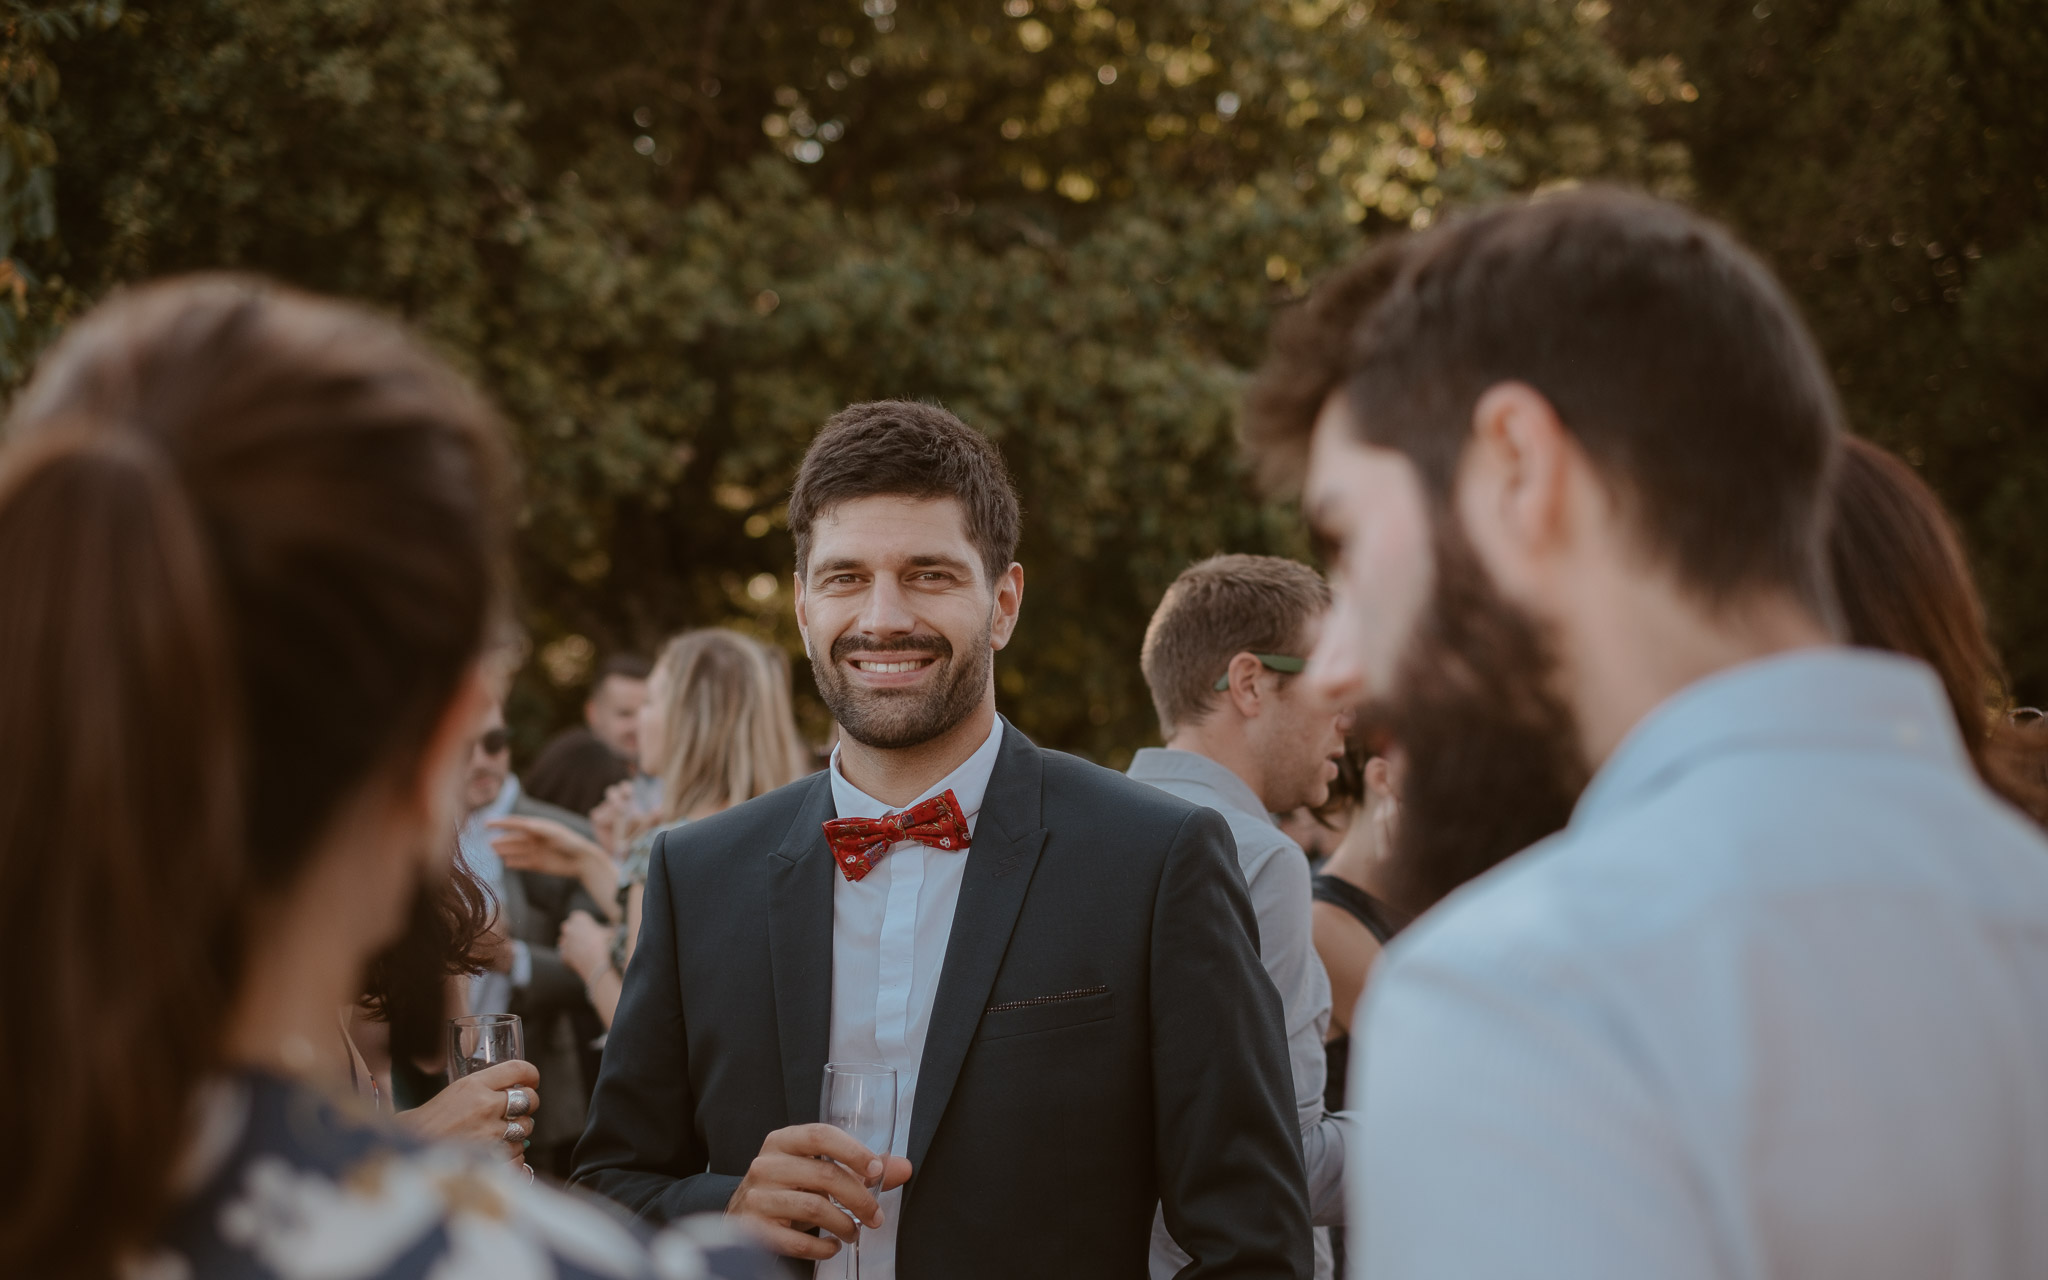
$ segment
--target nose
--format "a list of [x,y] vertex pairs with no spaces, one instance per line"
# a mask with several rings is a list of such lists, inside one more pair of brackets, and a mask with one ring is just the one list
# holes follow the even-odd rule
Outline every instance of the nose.
[[911,634],[916,628],[916,617],[909,607],[903,585],[894,576],[878,575],[867,595],[856,624],[861,634],[880,637]]

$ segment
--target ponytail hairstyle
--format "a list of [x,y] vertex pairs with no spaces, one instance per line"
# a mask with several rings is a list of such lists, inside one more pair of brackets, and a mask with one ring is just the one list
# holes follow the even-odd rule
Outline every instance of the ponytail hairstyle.
[[734,806],[792,782],[810,770],[794,718],[789,691],[790,674],[785,655],[729,628],[709,628],[685,632],[668,642],[657,663],[657,673],[667,682],[664,706],[665,753],[655,772],[661,782],[664,823]]
[[366,312],[246,278],[201,275],[120,293],[78,323],[47,357],[16,405],[0,447],[0,911],[0,976],[7,1008],[0,1041],[0,1275],[108,1277],[161,1229],[203,1081],[219,1069],[251,918],[295,882],[342,805],[372,783],[407,777],[485,646],[506,599],[509,480],[501,429],[478,395],[399,327]]

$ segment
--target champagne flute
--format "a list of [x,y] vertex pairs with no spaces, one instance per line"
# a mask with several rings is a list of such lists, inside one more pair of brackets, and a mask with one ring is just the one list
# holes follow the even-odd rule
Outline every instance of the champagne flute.
[[520,1016],[511,1014],[485,1014],[459,1017],[449,1022],[448,1074],[451,1082],[503,1062],[523,1059],[523,1031]]
[[[896,1121],[897,1095],[897,1074],[895,1069],[877,1063],[829,1063],[825,1066],[820,1110],[823,1123],[836,1127],[886,1161],[892,1144]],[[860,1236],[863,1228],[856,1218],[848,1280],[860,1280]],[[881,1178],[869,1183],[865,1171],[851,1171],[866,1185],[879,1189]]]

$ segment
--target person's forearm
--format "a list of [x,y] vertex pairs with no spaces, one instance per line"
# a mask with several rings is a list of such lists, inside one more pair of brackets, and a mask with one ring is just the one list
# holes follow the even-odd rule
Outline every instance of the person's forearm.
[[593,902],[603,914],[601,918],[607,923],[618,923],[618,871],[616,866],[592,845],[597,857],[584,857],[581,863],[579,881]]
[[1344,1222],[1345,1199],[1344,1194],[1345,1146],[1351,1119],[1349,1112],[1326,1113],[1302,1130],[1302,1145],[1311,1219],[1315,1226],[1341,1226]]
[[618,971],[607,964],[601,971],[585,980],[586,991],[591,1004],[603,1025],[609,1030],[612,1025],[621,991],[622,981]]

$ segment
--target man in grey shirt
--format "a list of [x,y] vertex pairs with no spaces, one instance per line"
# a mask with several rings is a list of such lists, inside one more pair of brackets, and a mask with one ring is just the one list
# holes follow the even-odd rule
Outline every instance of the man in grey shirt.
[[[1349,712],[1312,695],[1296,677],[1318,636],[1332,597],[1314,570],[1274,556],[1216,556],[1186,570],[1166,592],[1148,628],[1141,660],[1167,746],[1138,752],[1128,776],[1223,815],[1231,829],[1257,918],[1260,957],[1282,1000],[1316,1243],[1318,1278],[1333,1274],[1327,1228],[1342,1222],[1344,1146],[1338,1116],[1324,1112],[1325,1048],[1332,1004],[1328,980],[1312,946],[1310,867],[1302,849],[1276,826],[1271,814],[1325,803],[1343,745]],[[1189,1259],[1156,1220],[1150,1268],[1154,1280],[1169,1280]]]

